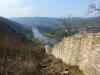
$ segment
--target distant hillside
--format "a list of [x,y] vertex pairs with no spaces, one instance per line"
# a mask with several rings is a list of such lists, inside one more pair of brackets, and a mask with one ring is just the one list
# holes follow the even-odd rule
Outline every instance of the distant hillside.
[[45,26],[51,26],[49,27],[53,26],[54,27],[55,26],[57,22],[57,18],[53,18],[45,17],[22,17],[20,18],[10,18],[11,20],[17,22],[21,24],[30,26],[34,25]]
[[[59,21],[60,18],[56,18],[44,17],[21,17],[19,18],[9,18],[12,20],[21,24],[28,25],[34,25],[47,26],[53,26],[56,25],[54,26],[58,25],[56,24],[61,25],[56,22],[60,22]],[[72,17],[71,19],[72,23],[80,22],[89,23],[90,23],[90,26],[92,22],[94,24],[95,23],[100,24],[100,17],[94,17],[88,18],[76,17]],[[68,20],[66,17],[66,22]]]
[[[46,36],[57,40],[61,40],[64,36],[64,35],[66,28],[61,21],[62,20],[61,18],[57,18],[43,17],[23,17],[21,18],[11,18],[11,20],[19,23],[26,27],[30,27],[30,28],[34,25],[36,25],[41,33]],[[83,18],[81,17],[73,17],[71,18],[71,22],[70,26],[67,27],[67,30],[69,30],[67,34],[67,36],[70,36],[77,33],[82,33],[87,32],[87,33],[91,32],[96,33],[96,32],[100,32],[100,17]],[[67,17],[65,20],[66,21],[68,21]]]
[[3,17],[0,17],[0,22],[4,23],[8,26],[14,30],[19,34],[22,36],[24,37],[22,38],[31,39],[33,35],[33,34],[32,30],[29,28],[24,27],[23,25],[16,22],[10,20]]
[[2,22],[9,26],[13,29],[16,30],[17,33],[20,33],[22,31],[23,27],[22,28],[21,24],[18,23],[10,20],[3,17],[0,17],[0,22]]
[[[28,44],[28,42],[29,40],[24,37],[24,36],[21,32],[17,32],[23,30],[22,29],[22,26],[18,25],[18,24],[8,20],[4,18],[0,18],[0,48],[9,48],[7,47],[12,48],[16,48],[17,49],[24,48],[24,46],[23,48],[24,44]],[[26,31],[22,32],[24,33]],[[15,26],[17,27],[14,27]],[[25,35],[26,35],[26,34],[25,33]],[[21,29],[21,30],[20,30],[20,29]]]

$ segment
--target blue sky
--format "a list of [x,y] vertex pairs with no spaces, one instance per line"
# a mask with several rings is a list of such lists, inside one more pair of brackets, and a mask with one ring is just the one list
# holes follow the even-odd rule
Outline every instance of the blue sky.
[[64,16],[66,17],[70,14],[75,17],[77,16],[78,17],[84,17],[88,16],[86,15],[89,3],[92,1],[90,0],[0,0],[0,16],[9,17],[60,17]]

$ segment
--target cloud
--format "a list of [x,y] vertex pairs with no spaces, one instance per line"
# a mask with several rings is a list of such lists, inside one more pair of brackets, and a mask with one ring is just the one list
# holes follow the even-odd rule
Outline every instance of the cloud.
[[36,9],[32,8],[31,6],[27,6],[24,4],[23,4],[25,0],[24,1],[22,0],[0,0],[0,16],[7,17],[20,17],[33,16],[37,14],[38,12],[37,13]]
[[10,6],[15,4],[19,3],[19,0],[0,0],[0,7],[6,7],[10,5]]
[[31,7],[25,7],[23,8],[10,10],[8,9],[4,9],[0,10],[3,12],[0,12],[0,16],[9,17],[27,17],[28,16],[29,17],[34,16],[38,14],[38,12],[36,12],[36,10]]
[[35,15],[36,10],[31,7],[26,7],[21,9],[22,16],[31,16]]

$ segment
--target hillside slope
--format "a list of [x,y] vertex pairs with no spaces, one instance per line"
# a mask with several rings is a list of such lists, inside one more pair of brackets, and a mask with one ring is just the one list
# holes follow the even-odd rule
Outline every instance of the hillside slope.
[[64,64],[61,60],[57,59],[52,56],[46,54],[44,50],[44,48],[40,43],[35,40],[36,41],[32,41],[22,38],[22,37],[15,29],[11,28],[8,24],[3,21],[0,21],[0,75],[61,75],[61,73],[67,70],[69,71],[68,74],[69,75],[84,75],[79,69],[77,66],[74,66],[74,67]]
[[[28,75],[32,75],[33,72],[35,75],[36,72],[34,72],[36,69],[36,67],[35,66],[39,63],[36,63],[36,59],[37,61],[41,55],[37,55],[39,54],[39,51],[42,55],[43,52],[43,48],[41,44],[40,44],[36,41],[26,40],[28,39],[23,38],[23,35],[19,32],[18,32],[5,22],[4,21],[0,21],[0,75],[25,75],[25,74],[27,75],[28,71],[30,74]],[[32,63],[31,67],[29,66],[31,62],[31,65]],[[32,68],[33,68],[33,70],[29,70]],[[24,64],[25,63],[27,64]]]
[[[21,33],[18,33],[15,29],[11,28],[8,24],[7,26],[7,23],[3,22],[0,22],[0,48],[5,48],[9,47],[14,48],[21,48],[21,46],[23,46],[22,48],[24,48],[24,44],[25,45],[27,45],[29,41],[30,40],[26,40]],[[32,45],[31,43],[30,46]]]

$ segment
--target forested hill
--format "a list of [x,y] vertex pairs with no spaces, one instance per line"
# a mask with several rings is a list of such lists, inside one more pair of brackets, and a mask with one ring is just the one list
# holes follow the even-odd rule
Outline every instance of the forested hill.
[[[31,31],[29,33],[25,33],[28,31],[26,30],[24,30],[22,26],[19,24],[15,22],[9,20],[2,17],[0,17],[0,48],[9,48],[22,49],[26,47],[24,46],[28,47],[29,45],[29,47],[33,45],[31,41],[31,43],[28,42],[32,40],[30,39],[25,39],[28,38],[23,35],[30,34],[32,37],[33,35]],[[34,42],[34,46],[36,43],[37,42]],[[23,32],[24,33],[21,32],[22,30]]]
[[[62,18],[58,18],[46,17],[21,17],[19,18],[9,18],[12,20],[21,24],[28,25],[34,25],[32,24],[36,25],[47,26],[54,26],[55,25],[56,27],[57,24],[60,25],[62,25],[57,23],[58,21],[60,21],[58,20]],[[85,23],[91,25],[96,25],[100,24],[100,17],[92,17],[88,18],[76,17],[72,17],[71,19],[72,23],[84,22]],[[68,19],[69,18],[66,18],[66,22]]]

